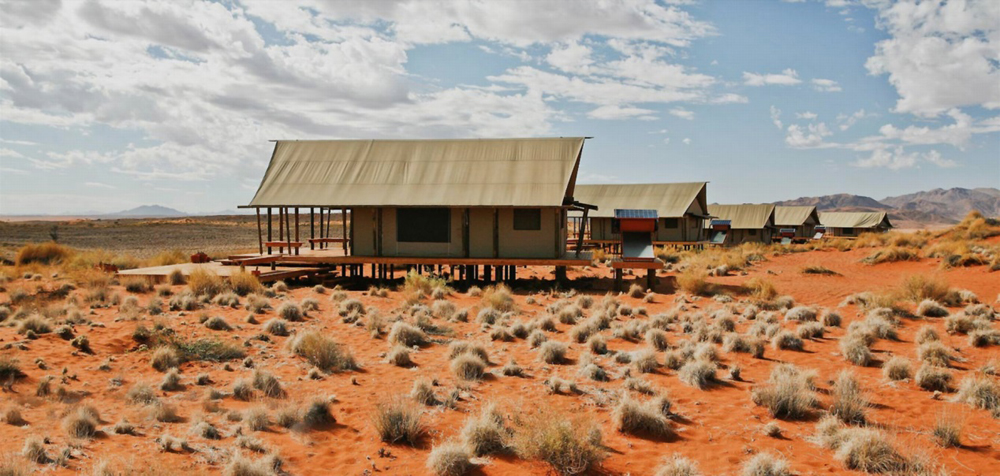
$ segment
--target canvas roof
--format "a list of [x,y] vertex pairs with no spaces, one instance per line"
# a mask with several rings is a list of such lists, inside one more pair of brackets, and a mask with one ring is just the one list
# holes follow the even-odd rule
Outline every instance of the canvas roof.
[[569,138],[422,140],[349,140],[277,141],[271,160],[257,192],[249,206],[461,206],[465,207],[562,206],[565,198],[572,195],[584,138]]
[[696,182],[692,183],[634,184],[576,185],[575,198],[584,203],[597,205],[600,209],[589,211],[589,217],[614,217],[614,209],[649,209],[656,210],[659,216],[669,218],[682,217],[703,192],[706,187],[706,182]]
[[892,226],[888,219],[886,212],[819,212],[820,223],[826,227],[835,228],[872,228],[876,227],[884,221],[890,228]]
[[[731,220],[731,229],[762,229],[769,225],[774,225],[773,219],[775,208],[774,204],[736,204],[726,205],[712,204],[708,206],[710,215],[716,218],[724,220]],[[707,222],[706,227],[711,225]]]
[[802,226],[811,216],[818,225],[819,221],[818,216],[815,206],[775,206],[775,225],[781,227],[791,227]]

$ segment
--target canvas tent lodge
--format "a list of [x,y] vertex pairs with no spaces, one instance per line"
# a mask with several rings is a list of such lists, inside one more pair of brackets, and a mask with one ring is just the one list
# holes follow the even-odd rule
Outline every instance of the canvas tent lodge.
[[813,238],[816,233],[816,226],[819,225],[819,216],[815,206],[775,206],[775,225],[781,234],[784,230],[794,230],[794,234],[790,237],[790,241],[804,241]]
[[[384,277],[396,265],[458,266],[465,278],[478,276],[478,265],[493,266],[499,274],[514,274],[516,265],[551,265],[561,267],[587,264],[589,260],[566,254],[567,212],[572,209],[594,208],[574,199],[575,182],[585,138],[542,138],[530,139],[276,141],[272,157],[256,195],[247,207],[257,209],[259,236],[261,210],[267,210],[267,241],[259,240],[260,256],[249,259],[268,260],[275,248],[302,249],[273,259],[278,262],[341,265],[373,265],[373,277]],[[295,213],[295,237],[299,238],[298,209],[310,209],[310,241],[331,240],[343,245],[341,251],[306,248],[302,242],[288,244],[289,238],[273,241],[271,215],[276,207],[285,230],[293,229],[289,216]],[[341,210],[343,239],[329,238],[330,210]],[[312,220],[316,210],[320,210],[320,238],[316,238]]]
[[770,243],[775,232],[775,206],[771,204],[729,204],[723,205],[713,204],[708,206],[708,212],[713,218],[707,222],[706,227],[709,233],[709,243],[717,245],[730,246],[751,242]]
[[869,232],[881,233],[893,228],[886,212],[819,212],[820,225],[825,229],[826,236],[843,237],[856,237],[862,233]]
[[642,209],[655,210],[658,216],[656,229],[653,233],[654,244],[659,246],[670,245],[687,247],[703,245],[706,234],[703,223],[709,218],[706,193],[707,182],[690,183],[577,185],[575,197],[582,202],[598,206],[598,210],[588,211],[586,227],[590,230],[589,236],[585,236],[584,244],[613,250],[621,238],[614,215],[616,209]]

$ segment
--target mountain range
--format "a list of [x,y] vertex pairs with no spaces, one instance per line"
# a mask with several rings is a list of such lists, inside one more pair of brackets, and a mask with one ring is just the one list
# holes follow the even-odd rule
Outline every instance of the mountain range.
[[1000,215],[1000,189],[992,188],[977,188],[971,189],[961,188],[941,189],[930,190],[876,200],[867,196],[840,194],[815,197],[802,197],[797,199],[775,202],[776,205],[795,206],[816,206],[819,211],[886,211],[894,225],[900,228],[918,228],[930,225],[945,225],[957,223],[972,210],[976,210],[986,216],[995,217]]

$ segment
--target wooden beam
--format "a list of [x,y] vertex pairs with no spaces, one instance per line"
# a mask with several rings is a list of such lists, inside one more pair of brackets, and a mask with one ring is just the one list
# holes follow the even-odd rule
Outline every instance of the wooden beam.
[[[267,207],[267,221],[268,219],[267,228],[267,241],[271,241],[273,239],[272,232],[272,207]],[[272,251],[270,247],[267,248],[268,255]]]
[[[295,218],[295,241],[298,242],[300,241],[300,223],[299,208],[295,206],[294,210]],[[298,249],[296,249],[296,254],[298,254]]]
[[291,229],[289,213],[287,206],[284,211],[286,231],[286,241],[288,244],[288,248],[290,254],[292,250],[291,243]]
[[315,211],[314,207],[310,207],[310,248],[315,250],[312,240],[316,238],[315,235]]
[[260,207],[255,208],[256,212],[256,217],[257,231],[259,247],[259,254],[263,254],[263,241],[261,233],[262,233],[261,224],[261,220]]
[[347,230],[347,211],[346,207],[341,209],[342,232],[342,236],[345,240],[343,243],[343,249],[345,257],[348,253],[348,248],[347,237],[348,239]]
[[584,209],[582,220],[581,218],[580,223],[577,245],[576,248],[576,256],[579,257],[582,247],[584,240],[584,232],[587,226],[589,209]]

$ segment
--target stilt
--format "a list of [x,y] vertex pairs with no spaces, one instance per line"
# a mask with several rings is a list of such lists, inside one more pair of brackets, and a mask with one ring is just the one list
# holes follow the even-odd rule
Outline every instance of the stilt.
[[[315,216],[314,207],[310,207],[310,240],[315,239]],[[312,241],[310,241],[310,249],[313,250],[315,249],[315,243]]]
[[[295,241],[300,243],[299,224],[300,219],[299,212],[299,208],[295,206],[294,210],[295,218]],[[295,247],[295,255],[299,255],[299,247]]]
[[261,233],[262,232],[261,227],[261,220],[260,207],[255,208],[256,212],[257,233],[258,237],[259,247],[259,254],[263,255],[263,241]]
[[614,292],[621,292],[623,285],[623,269],[614,269]]
[[484,278],[487,282],[491,280],[491,269],[492,267],[488,265],[487,264],[484,268]]
[[[270,242],[272,241],[272,211],[271,207],[267,207],[267,241]],[[267,248],[267,252],[269,255],[272,253],[272,249],[269,245]]]
[[656,275],[654,269],[647,269],[647,289],[652,290],[654,289],[656,281]]

